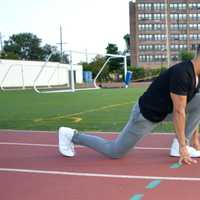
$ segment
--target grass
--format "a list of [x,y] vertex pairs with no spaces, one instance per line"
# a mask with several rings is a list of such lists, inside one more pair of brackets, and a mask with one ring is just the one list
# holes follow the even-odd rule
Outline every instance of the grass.
[[[120,131],[126,123],[127,121],[132,107],[140,95],[144,92],[144,88],[130,88],[128,89],[106,89],[91,91],[84,91],[73,93],[71,93],[38,94],[32,91],[12,91],[0,92],[0,129],[47,130],[56,130],[61,126],[67,126],[79,129],[85,131]],[[172,124],[166,123],[158,126],[155,131],[164,132],[169,132],[173,131]]]

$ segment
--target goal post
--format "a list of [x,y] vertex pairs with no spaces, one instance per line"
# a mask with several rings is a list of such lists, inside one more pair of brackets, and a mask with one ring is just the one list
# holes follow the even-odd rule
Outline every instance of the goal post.
[[[102,88],[98,86],[97,82],[103,71],[108,65],[111,59],[122,58],[123,62],[124,84],[126,84],[125,78],[127,73],[127,59],[126,55],[110,54],[105,54],[91,53],[78,51],[74,51],[70,50],[71,51],[64,52],[68,54],[69,58],[69,64],[62,64],[63,69],[67,70],[62,72],[67,74],[67,76],[66,85],[61,88],[48,87],[44,88],[41,89],[38,84],[38,80],[40,79],[46,68],[48,68],[48,63],[52,55],[52,54],[48,57],[46,61],[41,68],[34,81],[34,90],[38,93],[45,93],[66,92],[73,92],[85,90],[94,90]],[[83,71],[77,75],[77,66],[80,66],[80,63],[82,63],[84,58],[83,58],[84,56],[88,62],[88,57],[92,57],[99,55],[106,58],[106,60],[105,61],[96,75],[93,79],[92,84],[81,86],[84,84],[77,84],[77,78],[79,74],[79,79],[83,79]],[[61,66],[57,66],[52,73],[51,77],[49,77],[49,83],[51,79],[52,79],[59,67],[60,68],[62,67]],[[123,87],[127,88],[127,84]]]

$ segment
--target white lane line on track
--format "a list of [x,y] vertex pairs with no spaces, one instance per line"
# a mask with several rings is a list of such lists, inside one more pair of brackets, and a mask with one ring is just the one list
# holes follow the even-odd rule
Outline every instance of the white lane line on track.
[[20,143],[6,142],[0,142],[0,145],[9,145],[24,146],[31,146],[46,147],[58,147],[58,145],[48,144],[43,144],[29,143]]
[[198,177],[171,177],[165,176],[167,177],[161,176],[143,176],[125,175],[112,174],[94,173],[84,173],[74,172],[56,171],[38,170],[24,169],[6,168],[0,168],[0,172],[5,172],[22,173],[39,174],[56,175],[71,176],[75,176],[94,177],[110,178],[127,179],[148,179],[154,180],[154,179],[174,181],[200,181],[200,178]]
[[[48,147],[52,148],[50,147],[57,148],[58,146],[59,145],[47,144],[43,144],[27,143],[21,143],[5,142],[0,142],[0,145],[6,145],[21,146],[31,146],[35,147],[33,146],[42,147]],[[145,147],[137,146],[133,149],[144,150],[169,150],[170,148],[154,147]],[[83,146],[76,146],[76,148],[86,148]]]

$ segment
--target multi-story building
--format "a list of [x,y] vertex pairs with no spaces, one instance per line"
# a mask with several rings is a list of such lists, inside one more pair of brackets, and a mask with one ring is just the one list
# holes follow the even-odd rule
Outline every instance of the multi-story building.
[[200,0],[136,0],[135,2],[131,1],[129,4],[130,16],[130,39],[131,47],[130,49],[131,53],[131,63],[133,66],[150,67],[162,67],[160,66],[168,67],[175,63],[179,61],[179,56],[181,51],[185,50],[190,51],[195,51],[197,44],[200,44]]

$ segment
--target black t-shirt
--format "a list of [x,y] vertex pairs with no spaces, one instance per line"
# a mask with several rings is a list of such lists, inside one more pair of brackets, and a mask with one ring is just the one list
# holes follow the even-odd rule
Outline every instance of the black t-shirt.
[[191,100],[197,92],[200,86],[200,83],[196,88],[196,78],[192,61],[186,61],[188,62],[183,62],[175,65],[171,67],[164,72],[158,77],[154,80],[145,93],[141,96],[139,100],[139,104],[141,112],[145,118],[153,122],[158,122],[163,121],[167,114],[172,113],[173,109],[173,105],[172,100],[170,96],[170,92],[179,95],[183,95],[187,96],[187,103]]

